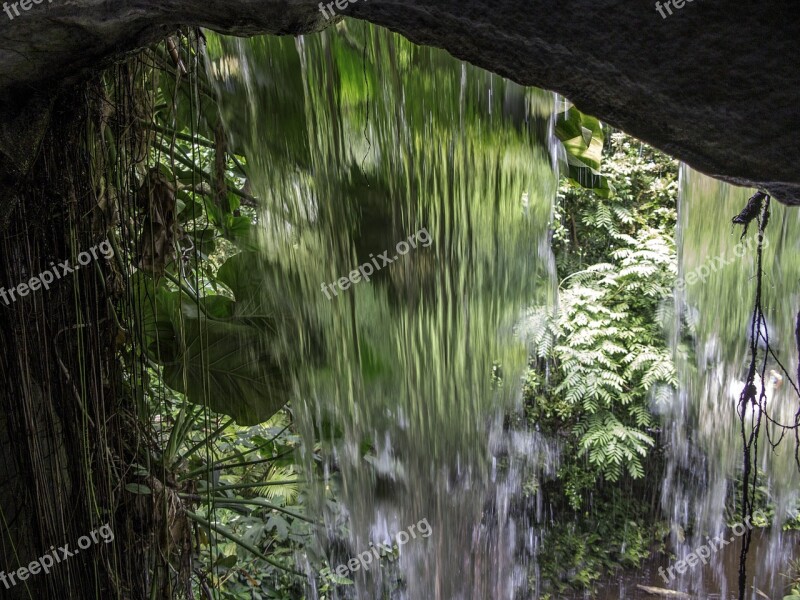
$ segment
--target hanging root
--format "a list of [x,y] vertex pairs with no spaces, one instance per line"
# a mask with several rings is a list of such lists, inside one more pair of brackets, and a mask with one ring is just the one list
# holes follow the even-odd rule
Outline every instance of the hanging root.
[[[794,417],[794,424],[793,428],[795,437],[795,462],[800,470],[800,403]],[[797,377],[796,381],[800,383],[800,312],[799,310],[796,318],[795,339],[798,356]],[[795,391],[800,399],[800,390],[795,386]]]
[[[740,397],[738,406],[743,444],[743,469],[742,520],[753,518],[758,478],[757,466],[758,440],[762,419],[781,433],[776,441],[771,435],[769,426],[766,431],[769,443],[773,451],[789,431],[793,432],[795,439],[795,461],[800,471],[800,404],[792,423],[783,423],[776,420],[768,413],[766,405],[765,373],[768,355],[772,357],[800,399],[800,310],[796,315],[795,340],[798,357],[797,371],[793,379],[770,345],[762,304],[763,258],[764,233],[769,220],[770,196],[761,191],[750,198],[745,208],[732,220],[734,224],[744,225],[743,237],[752,219],[757,219],[759,227],[757,253],[756,294],[751,322],[750,339],[750,362],[746,381]],[[744,600],[746,584],[746,559],[751,541],[752,533],[749,528],[743,537],[739,569],[739,600]],[[758,408],[753,412],[756,416],[748,429],[745,415],[748,404]],[[757,351],[759,338],[766,344],[763,359],[759,366]],[[755,385],[755,374],[758,367],[761,379],[761,389]]]
[[[744,225],[743,238],[752,219],[758,219],[757,271],[756,276],[756,295],[751,322],[750,341],[750,362],[744,388],[741,393],[738,406],[743,446],[742,520],[749,523],[753,516],[758,476],[757,464],[759,431],[766,406],[765,376],[767,356],[769,352],[769,335],[765,325],[762,303],[763,261],[763,248],[764,232],[769,216],[770,197],[761,191],[750,198],[745,208],[731,222]],[[752,532],[749,528],[743,537],[739,568],[739,600],[745,600],[746,578],[746,560],[752,537]],[[758,365],[758,339],[760,335],[764,340],[767,348],[760,368],[761,386],[759,391],[755,384],[755,376]],[[754,411],[754,418],[749,428],[745,417],[747,405],[758,405],[760,409]]]

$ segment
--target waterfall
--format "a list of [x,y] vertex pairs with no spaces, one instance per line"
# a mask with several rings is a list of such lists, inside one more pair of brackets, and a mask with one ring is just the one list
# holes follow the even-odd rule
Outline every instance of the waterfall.
[[[374,26],[349,20],[315,36],[237,40],[209,35],[209,63],[231,149],[249,157],[247,185],[260,200],[257,234],[242,248],[260,265],[252,280],[298,329],[279,354],[294,366],[292,411],[302,433],[301,460],[307,472],[323,472],[308,502],[325,525],[307,548],[309,563],[324,558],[331,566],[328,580],[344,577],[355,582],[342,597],[452,600],[538,598],[543,594],[535,560],[552,513],[539,492],[542,480],[554,477],[559,464],[559,444],[517,422],[527,351],[519,328],[526,306],[554,304],[556,287],[549,235],[562,146],[553,143],[553,114],[568,108],[562,97],[518,85]],[[679,275],[669,336],[681,386],[671,397],[652,400],[662,424],[660,440],[666,459],[660,510],[670,525],[670,548],[681,560],[738,519],[725,508],[739,502],[734,482],[741,471],[741,438],[735,402],[745,376],[755,265],[754,225],[742,242],[728,220],[744,207],[748,193],[682,168],[678,231]],[[770,453],[765,426],[759,454],[763,498],[775,509],[775,526],[755,540],[749,563],[753,599],[759,591],[779,598],[793,551],[780,526],[798,505],[798,481],[791,436]],[[793,335],[800,275],[792,260],[800,225],[792,212],[774,203],[765,258],[767,326],[773,348],[791,374],[798,367]],[[735,590],[739,545],[731,544],[704,568],[692,570],[665,587],[652,567],[625,576],[620,589],[631,590],[633,581],[710,597],[730,598]],[[798,400],[774,360],[769,367],[770,407],[775,420],[792,423]],[[309,565],[309,599],[325,595]],[[614,589],[609,583],[604,598],[635,597]]]
[[[742,440],[737,404],[747,371],[750,324],[755,294],[757,228],[754,222],[741,240],[742,230],[729,222],[745,205],[752,192],[725,184],[682,166],[678,227],[679,257],[679,280],[671,339],[680,385],[669,405],[656,407],[662,414],[668,462],[662,489],[662,505],[671,525],[671,543],[679,560],[716,536],[734,537],[726,526],[741,521],[740,513],[726,515],[725,506],[741,506],[741,488],[734,485],[742,470]],[[793,516],[798,500],[798,471],[794,459],[794,436],[790,432],[773,452],[768,442],[780,438],[777,427],[764,423],[759,441],[760,496],[775,507],[774,523],[768,535],[756,537],[748,564],[748,586],[754,600],[759,589],[770,597],[781,597],[786,583],[779,575],[786,572],[794,554],[789,537],[780,526]],[[773,202],[764,251],[765,310],[770,345],[790,374],[797,373],[797,355],[793,332],[798,306],[798,268],[793,259],[800,229],[797,213]],[[678,580],[682,590],[700,594],[719,589],[721,598],[735,597],[740,539],[725,547],[725,559],[708,562],[715,568],[693,570]],[[767,360],[767,413],[779,423],[793,423],[799,400],[773,357]],[[752,408],[745,418],[753,419]]]
[[[555,449],[536,435],[509,425],[505,417],[519,405],[527,350],[515,329],[525,307],[552,298],[554,271],[547,233],[557,181],[550,164],[547,134],[552,95],[523,87],[456,60],[440,50],[416,46],[396,34],[351,20],[319,35],[291,39],[209,40],[210,70],[216,81],[231,145],[253,157],[251,186],[263,203],[253,251],[281,280],[295,282],[285,308],[303,326],[288,351],[307,366],[296,379],[293,410],[303,432],[303,459],[309,471],[322,462],[326,476],[315,490],[315,506],[327,525],[318,540],[318,551],[355,582],[353,598],[379,598],[394,588],[399,599],[513,598],[528,588],[528,560],[538,545],[529,525],[512,507],[532,473],[554,473]],[[429,535],[408,536],[412,525],[427,531]],[[393,552],[381,545],[399,542]]]

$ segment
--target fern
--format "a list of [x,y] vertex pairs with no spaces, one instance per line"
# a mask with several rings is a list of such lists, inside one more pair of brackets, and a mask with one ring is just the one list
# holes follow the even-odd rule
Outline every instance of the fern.
[[[659,300],[666,296],[674,277],[675,254],[671,241],[661,232],[646,227],[633,235],[617,233],[614,238],[620,246],[609,251],[611,262],[600,262],[570,276],[562,282],[559,311],[554,312],[538,306],[529,311],[526,328],[535,356],[547,359],[557,366],[559,380],[549,391],[574,408],[567,413],[574,419],[573,431],[580,449],[598,473],[611,481],[617,481],[626,471],[633,479],[644,476],[643,459],[655,442],[647,431],[654,424],[648,405],[650,396],[655,394],[664,399],[676,382],[674,366],[660,336],[655,316],[660,313]],[[619,211],[599,206],[585,216],[584,222],[615,232],[609,223]]]
[[258,494],[272,500],[280,499],[287,504],[292,504],[298,497],[300,490],[300,484],[297,480],[298,476],[296,469],[293,464],[285,467],[273,467],[265,481],[265,486],[256,488]]
[[[635,562],[648,555],[649,541],[642,528],[629,529],[629,519],[647,523],[650,508],[644,500],[647,481],[641,481],[659,460],[652,450],[656,443],[652,407],[659,408],[674,399],[675,372],[663,337],[663,325],[675,317],[674,308],[663,300],[671,297],[677,266],[673,235],[676,220],[677,170],[675,161],[622,134],[614,133],[602,166],[615,192],[603,197],[565,184],[557,196],[552,238],[557,270],[560,276],[558,311],[535,309],[537,334],[531,340],[533,359],[525,388],[526,412],[538,430],[560,439],[563,450],[555,484],[575,515],[559,515],[559,503],[552,503],[555,523],[569,523],[562,530],[551,529],[550,550],[543,562],[559,593],[564,580],[584,588],[616,565],[620,551]],[[689,310],[686,315],[688,328],[695,326],[697,316]]]

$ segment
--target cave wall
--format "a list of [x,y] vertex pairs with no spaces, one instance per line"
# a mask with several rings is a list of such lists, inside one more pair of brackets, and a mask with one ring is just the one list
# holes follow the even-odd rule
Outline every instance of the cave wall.
[[[793,136],[800,127],[800,110],[797,104],[800,76],[794,62],[800,53],[800,23],[788,1],[722,4],[705,0],[673,0],[668,4],[636,0],[610,0],[546,2],[539,0],[341,0],[332,6],[337,15],[361,18],[397,31],[416,42],[444,48],[456,56],[521,83],[554,90],[571,99],[581,109],[685,161],[702,172],[734,183],[766,188],[781,201],[800,205],[800,149]],[[55,87],[79,78],[130,51],[157,40],[183,23],[237,35],[309,33],[331,25],[313,0],[113,0],[42,0],[12,19],[0,11],[0,151],[5,172],[24,171],[31,162]]]

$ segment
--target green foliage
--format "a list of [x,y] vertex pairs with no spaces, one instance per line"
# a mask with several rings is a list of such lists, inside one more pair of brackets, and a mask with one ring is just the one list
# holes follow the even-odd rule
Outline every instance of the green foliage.
[[197,521],[213,523],[214,531],[225,534],[211,537],[201,528],[200,563],[205,566],[203,574],[206,585],[215,592],[215,596],[229,600],[244,598],[278,598],[290,600],[302,594],[304,579],[292,573],[289,566],[294,562],[296,550],[306,549],[314,526],[303,513],[307,494],[306,476],[295,462],[292,455],[299,442],[298,436],[291,431],[291,423],[285,413],[279,413],[264,425],[244,428],[231,425],[215,436],[215,451],[211,454],[193,454],[186,464],[189,476],[201,471],[202,477],[196,484],[202,504],[197,511]]
[[[576,450],[586,455],[598,474],[614,482],[626,471],[632,478],[641,478],[645,471],[643,460],[654,443],[651,431],[654,425],[648,405],[649,396],[661,386],[675,385],[675,372],[659,326],[660,302],[670,296],[676,270],[676,258],[671,226],[674,222],[674,189],[658,179],[667,166],[664,158],[647,149],[636,150],[630,139],[616,134],[606,168],[616,193],[608,199],[569,184],[563,189],[558,211],[563,218],[554,235],[559,265],[563,274],[557,312],[539,306],[530,312],[527,331],[537,359],[556,368],[548,386],[528,386],[534,421],[552,430],[570,429],[576,440]],[[581,263],[587,256],[597,262],[584,267]]]
[[617,248],[609,252],[610,262],[597,264],[569,276],[561,290],[557,315],[551,315],[542,307],[533,310],[530,321],[531,339],[538,357],[554,364],[558,370],[558,383],[553,386],[548,395],[556,399],[544,403],[545,416],[554,415],[565,423],[571,423],[581,449],[600,473],[612,481],[618,480],[625,469],[636,479],[644,475],[643,459],[654,442],[648,431],[654,425],[648,407],[648,393],[659,385],[675,385],[675,372],[654,318],[658,302],[668,294],[675,267],[674,250],[669,239],[656,230],[645,229],[634,236],[616,233]]
[[618,569],[639,567],[644,559],[649,556],[653,537],[646,519],[644,508],[623,491],[615,489],[609,501],[598,503],[594,514],[586,514],[575,520],[555,523],[545,534],[543,545],[546,550],[541,556],[540,563],[543,579],[559,598],[570,589],[592,590],[596,582],[606,574]]
[[[267,420],[288,401],[288,340],[295,339],[296,324],[287,318],[286,303],[291,302],[290,284],[267,264],[262,264],[253,252],[257,199],[248,194],[248,160],[228,147],[227,137],[220,121],[215,96],[202,68],[187,76],[176,75],[174,56],[157,47],[152,58],[156,66],[151,74],[154,106],[147,127],[153,135],[148,170],[142,173],[137,202],[140,229],[129,243],[123,254],[136,257],[130,288],[139,353],[148,366],[158,365],[161,382],[193,403],[233,417],[241,424],[257,424]],[[185,65],[198,64],[197,48],[190,44],[173,49]],[[264,294],[265,286],[282,293]],[[147,261],[142,260],[142,255],[157,257]]]
[[[169,52],[153,48],[137,72],[151,104],[143,103],[141,119],[148,132],[137,157],[124,157],[104,175],[109,186],[130,191],[118,194],[110,237],[118,261],[123,261],[129,298],[120,309],[119,350],[124,363],[123,391],[136,400],[140,422],[130,424],[143,434],[131,469],[127,469],[123,495],[128,502],[144,507],[142,529],[152,545],[149,598],[173,596],[179,588],[181,597],[239,599],[268,598],[295,599],[303,596],[308,581],[297,562],[299,556],[320,575],[317,588],[322,599],[337,581],[325,574],[325,559],[312,551],[315,523],[306,514],[310,482],[320,477],[313,458],[302,467],[295,461],[299,439],[286,404],[299,324],[288,316],[288,305],[296,300],[296,283],[253,254],[257,199],[249,194],[248,159],[227,146],[213,93],[204,77],[194,37],[188,35]],[[177,60],[192,67],[189,73],[176,74]],[[324,499],[335,510],[332,488]],[[114,141],[110,124],[103,135]]]
[[185,290],[172,290],[165,279],[157,280],[141,272],[132,278],[135,307],[141,323],[141,338],[149,359],[162,366],[163,382],[177,392],[184,393],[189,401],[233,417],[241,424],[257,424],[270,418],[288,400],[287,383],[281,364],[287,362],[279,329],[287,327],[285,318],[276,318],[280,310],[273,306],[264,306],[266,295],[258,295],[236,272],[253,268],[252,264],[244,266],[241,254],[228,260],[220,269],[216,285],[225,284],[233,298],[219,294],[210,294],[201,298],[189,296]]
[[[607,179],[609,193],[590,189],[567,177],[560,190],[553,227],[553,244],[560,281],[557,309],[541,306],[530,309],[525,329],[533,354],[523,389],[529,420],[543,433],[558,437],[563,443],[562,462],[555,481],[542,483],[542,491],[557,508],[566,505],[545,537],[546,551],[539,561],[545,580],[550,581],[558,595],[568,588],[589,589],[600,577],[619,566],[635,566],[646,557],[655,538],[656,519],[649,514],[653,483],[659,479],[660,455],[656,452],[658,429],[650,405],[676,385],[676,376],[661,324],[668,310],[676,271],[676,255],[673,237],[676,217],[677,171],[674,161],[621,134],[613,134],[604,157],[603,172]],[[580,129],[574,113],[570,131],[563,127],[562,138],[572,133],[575,146],[583,137],[589,168],[600,169],[597,154],[590,154],[590,133],[600,127]]]
[[676,203],[678,188],[677,163],[667,156],[621,133],[613,133],[604,158],[603,171],[614,189],[613,195],[606,200],[568,181],[561,188],[556,206],[553,227],[553,246],[559,272],[565,276],[595,264],[609,262],[610,254],[616,247],[609,244],[609,237],[625,234],[631,237],[644,228],[655,230],[668,240],[672,240],[676,221]]
[[562,143],[566,153],[567,170],[566,175],[570,180],[604,198],[609,198],[613,191],[609,184],[608,179],[599,173],[604,141],[602,125],[598,119],[582,113],[574,107],[570,107],[566,112],[557,115],[555,126],[555,135]]
[[788,572],[785,576],[788,580],[788,595],[784,596],[783,600],[800,600],[800,559],[792,561]]

